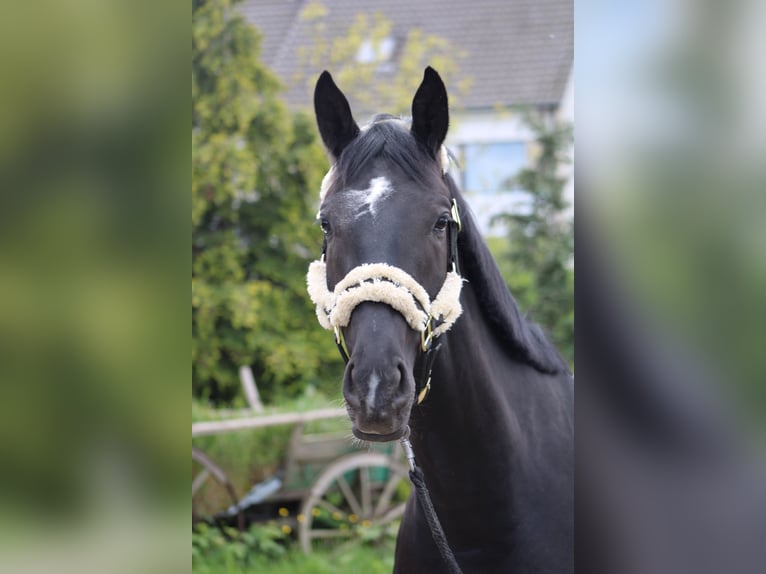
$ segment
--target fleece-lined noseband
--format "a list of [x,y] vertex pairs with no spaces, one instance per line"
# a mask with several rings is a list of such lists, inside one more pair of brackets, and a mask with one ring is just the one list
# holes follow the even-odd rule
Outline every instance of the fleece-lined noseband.
[[326,252],[326,242],[323,246],[321,259],[310,263],[307,279],[308,292],[312,301],[316,306],[316,312],[320,325],[326,329],[334,331],[337,346],[345,362],[349,362],[349,354],[345,344],[342,329],[348,325],[353,310],[361,303],[367,301],[387,304],[402,315],[410,327],[421,334],[421,350],[424,354],[421,364],[421,375],[415,380],[418,403],[422,402],[430,389],[431,369],[440,344],[434,344],[436,339],[451,328],[463,311],[459,299],[463,281],[459,269],[457,249],[457,236],[461,225],[456,200],[452,201],[452,218],[447,227],[449,250],[448,271],[441,289],[432,301],[425,288],[403,269],[383,263],[362,264],[350,270],[344,278],[337,283],[332,291],[328,290],[325,258]]

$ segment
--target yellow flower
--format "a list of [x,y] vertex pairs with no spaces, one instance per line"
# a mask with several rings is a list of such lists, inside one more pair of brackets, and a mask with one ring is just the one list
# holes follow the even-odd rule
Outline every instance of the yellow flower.
[[320,515],[321,513],[320,509],[316,507],[313,507],[311,511],[312,515],[316,517]]
[[372,523],[371,522],[370,520],[363,520],[361,524],[362,524],[363,527],[370,527]]
[[337,512],[333,512],[332,515],[331,515],[334,520],[340,520],[342,516],[341,515],[340,513],[336,511]]
[[286,534],[290,534],[292,532],[292,528],[288,525],[287,524],[283,524],[281,527],[282,532]]
[[283,507],[280,508],[279,508],[278,512],[281,517],[286,517],[290,514],[287,508]]
[[297,520],[299,523],[303,523],[305,520],[305,516],[302,514],[298,514],[297,516]]
[[348,518],[348,520],[352,523],[356,523],[358,520],[358,516],[354,514],[350,514]]

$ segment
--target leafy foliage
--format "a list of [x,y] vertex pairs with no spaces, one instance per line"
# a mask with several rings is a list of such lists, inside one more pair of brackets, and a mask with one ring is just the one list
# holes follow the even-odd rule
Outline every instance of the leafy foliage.
[[307,384],[336,385],[341,364],[329,338],[317,325],[305,290],[304,276],[309,262],[320,249],[320,236],[312,227],[316,207],[314,201],[327,162],[316,138],[313,119],[304,114],[291,114],[279,99],[281,87],[276,77],[258,61],[260,36],[236,11],[233,0],[198,0],[193,3],[192,42],[192,233],[193,237],[192,316],[193,393],[220,403],[230,403],[239,391],[238,366],[251,364],[264,400],[297,395]]
[[[411,27],[400,45],[386,46],[392,39],[393,22],[380,12],[371,13],[360,11],[345,31],[331,38],[327,35],[329,11],[321,2],[315,0],[305,4],[300,17],[311,24],[311,46],[298,49],[299,70],[296,74],[296,81],[305,81],[307,90],[313,90],[314,76],[308,77],[304,70],[315,70],[323,66],[331,69],[335,80],[351,98],[356,112],[382,112],[409,115],[413,95],[421,82],[424,68],[429,65],[437,69],[450,87],[452,109],[472,84],[470,76],[461,72],[459,62],[466,54],[454,48],[445,37],[426,33],[419,27]],[[394,50],[396,65],[391,65],[385,55],[387,49]],[[364,59],[357,56],[362,52],[367,53]]]
[[302,574],[354,574],[362,571],[368,574],[387,574],[393,570],[395,535],[398,525],[395,521],[390,527],[394,534],[387,536],[383,544],[360,543],[346,548],[339,554],[319,547],[310,555],[303,554],[294,540],[294,531],[289,535],[288,530],[274,523],[252,525],[248,531],[240,533],[230,528],[221,529],[200,524],[192,534],[192,572],[199,574],[292,574],[298,572]]
[[285,543],[288,533],[275,524],[252,525],[247,531],[241,532],[233,528],[225,527],[221,529],[201,523],[195,526],[192,532],[192,555],[193,571],[195,565],[199,567],[199,563],[218,562],[230,567],[236,566],[240,569],[248,563],[248,557],[252,554],[268,561],[276,560],[284,556],[286,552]]
[[566,360],[572,365],[574,361],[574,272],[573,268],[574,242],[572,219],[568,213],[569,206],[564,195],[567,178],[562,171],[562,166],[568,163],[572,139],[572,128],[554,119],[529,113],[525,119],[536,134],[536,157],[531,166],[519,172],[511,183],[512,187],[523,190],[529,199],[524,209],[500,216],[508,225],[507,244],[500,249],[501,268],[511,291],[523,310],[528,311],[532,319],[544,327]]

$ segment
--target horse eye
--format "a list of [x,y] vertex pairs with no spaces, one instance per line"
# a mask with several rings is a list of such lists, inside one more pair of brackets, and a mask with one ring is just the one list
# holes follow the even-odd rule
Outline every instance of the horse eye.
[[325,218],[321,218],[320,223],[321,228],[322,230],[325,234],[329,233],[330,229],[330,225],[329,221]]
[[447,215],[443,215],[439,217],[434,226],[435,231],[444,231],[446,228],[449,222],[449,218]]

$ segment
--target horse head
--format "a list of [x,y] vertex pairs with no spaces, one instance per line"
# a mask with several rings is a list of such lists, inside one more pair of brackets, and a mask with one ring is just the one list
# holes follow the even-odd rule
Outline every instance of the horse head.
[[451,268],[450,232],[457,233],[456,214],[445,178],[448,160],[443,145],[449,122],[446,88],[438,74],[429,67],[413,99],[411,122],[387,115],[379,115],[361,130],[353,118],[348,101],[327,71],[321,74],[315,88],[314,103],[319,131],[333,164],[323,182],[318,218],[325,236],[322,261],[313,263],[309,273],[309,292],[316,305],[321,325],[333,329],[347,359],[343,382],[343,393],[355,437],[373,442],[399,439],[407,426],[413,405],[417,399],[415,370],[431,343],[431,337],[447,330],[460,313],[459,297],[461,280]]

